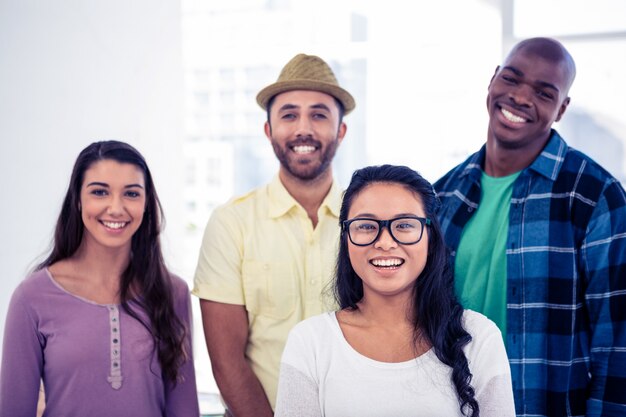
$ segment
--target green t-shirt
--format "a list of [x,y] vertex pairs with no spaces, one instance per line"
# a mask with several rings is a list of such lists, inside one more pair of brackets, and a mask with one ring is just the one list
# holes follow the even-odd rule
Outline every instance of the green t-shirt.
[[464,307],[481,313],[492,319],[501,330],[504,340],[506,340],[506,315],[507,265],[505,252],[508,232],[510,204],[514,180],[519,176],[519,172],[508,176],[495,178],[483,173],[481,179],[481,199],[477,210],[465,226],[462,233],[455,260],[455,285],[457,294]]

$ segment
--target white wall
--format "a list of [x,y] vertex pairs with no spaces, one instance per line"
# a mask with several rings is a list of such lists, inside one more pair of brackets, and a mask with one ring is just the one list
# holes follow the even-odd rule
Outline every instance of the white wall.
[[182,130],[182,82],[180,19],[180,0],[110,0],[97,2],[77,0],[0,0],[0,197],[0,218],[3,224],[0,240],[0,266],[2,270],[0,285],[0,330],[3,334],[5,316],[11,293],[29,269],[46,252],[74,160],[79,152],[91,142],[104,139],[116,139],[129,142],[144,154],[153,173],[166,215],[165,255],[174,271],[179,269],[175,262],[177,248],[167,243],[177,241],[182,233],[182,206],[178,188]]

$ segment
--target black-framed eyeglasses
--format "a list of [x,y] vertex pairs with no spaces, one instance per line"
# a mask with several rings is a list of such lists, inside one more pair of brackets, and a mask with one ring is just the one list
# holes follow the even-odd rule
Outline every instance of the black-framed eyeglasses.
[[431,226],[431,220],[427,218],[412,216],[404,216],[386,220],[380,220],[368,218],[356,218],[343,221],[343,230],[347,232],[350,240],[354,245],[361,246],[367,246],[375,242],[379,237],[383,228],[387,228],[391,236],[397,243],[405,245],[410,245],[418,243],[421,239],[423,235],[424,226]]

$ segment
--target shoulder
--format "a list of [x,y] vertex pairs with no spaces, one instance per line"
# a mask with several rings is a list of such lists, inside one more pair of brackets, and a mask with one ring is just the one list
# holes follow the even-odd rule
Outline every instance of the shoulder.
[[262,197],[267,194],[267,185],[257,188],[237,197],[234,197],[227,202],[217,207],[213,210],[209,219],[207,228],[212,230],[217,228],[224,227],[231,229],[236,228],[243,224],[254,222],[257,212],[263,208],[267,199]]
[[287,341],[287,346],[294,352],[300,352],[303,350],[319,350],[321,344],[328,345],[333,339],[333,326],[336,326],[335,312],[327,312],[316,316],[311,317],[302,321],[297,324],[290,330]]
[[290,331],[287,340],[283,353],[281,361],[292,365],[301,364],[307,361],[315,361],[315,358],[327,357],[325,353],[334,346],[333,328],[334,312],[328,312],[304,320],[295,325]]
[[43,268],[33,272],[24,279],[21,285],[39,285],[45,282],[50,282],[50,275],[47,268]]
[[189,294],[189,287],[186,281],[177,275],[169,272],[170,279],[173,292],[176,298],[186,298]]
[[46,268],[34,272],[24,279],[15,289],[11,297],[9,308],[9,312],[15,314],[21,314],[26,313],[30,316],[35,317],[39,315],[42,311],[47,311],[60,300],[64,298],[54,297],[50,295],[65,295],[52,281]]
[[225,203],[217,207],[214,211],[214,213],[221,214],[235,213],[239,211],[246,210],[256,205],[263,200],[263,196],[267,194],[268,184],[267,184],[249,191],[245,193],[232,198]]
[[175,274],[170,273],[169,272],[172,292],[172,301],[174,310],[179,317],[184,320],[190,320],[191,314],[191,302],[189,288],[187,282]]
[[480,313],[470,310],[465,310],[463,317],[464,326],[466,330],[472,337],[471,341],[463,348],[473,373],[479,373],[482,377],[494,374],[508,374],[510,371],[505,347],[501,332],[495,323]]
[[472,343],[495,336],[501,337],[501,332],[495,323],[484,315],[475,311],[466,309],[463,314],[463,325],[465,329],[472,337]]
[[590,157],[582,152],[572,147],[568,147],[561,170],[563,172],[574,172],[583,175],[589,179],[593,179],[597,181],[607,182],[617,182],[614,176],[598,163]]
[[47,289],[55,288],[51,280],[48,270],[44,268],[32,273],[21,282],[15,290],[14,296],[19,297],[33,297],[43,293]]
[[454,188],[460,180],[461,174],[465,173],[470,168],[477,165],[480,166],[483,151],[481,150],[467,157],[466,160],[454,167],[432,185],[437,193],[448,191]]
[[570,147],[565,154],[563,163],[555,184],[555,191],[560,192],[574,192],[575,200],[584,205],[597,206],[598,204],[602,205],[606,205],[606,210],[612,210],[626,206],[626,194],[621,184],[615,177],[599,164],[590,157],[583,153],[575,149]]
[[293,327],[290,332],[290,337],[295,337],[311,339],[322,337],[326,334],[331,331],[335,312],[327,312],[306,319],[300,322]]
[[563,145],[566,149],[562,157],[563,161],[556,180],[558,186],[559,183],[565,183],[577,190],[587,191],[592,194],[595,192],[600,192],[608,186],[615,184],[621,188],[617,179],[603,167],[589,156],[578,150],[567,145],[565,141],[561,139]]
[[187,282],[183,279],[174,273],[168,272],[174,289],[179,292],[185,292],[189,290]]

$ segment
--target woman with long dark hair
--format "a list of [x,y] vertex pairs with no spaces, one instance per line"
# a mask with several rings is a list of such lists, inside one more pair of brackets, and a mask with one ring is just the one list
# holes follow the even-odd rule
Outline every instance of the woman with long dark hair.
[[344,196],[340,213],[341,235],[334,290],[340,310],[300,322],[290,334],[282,357],[276,412],[276,416],[320,417],[375,416],[435,416],[502,417],[515,415],[509,367],[501,335],[495,324],[480,314],[463,309],[455,297],[452,275],[448,269],[447,253],[436,216],[438,202],[431,185],[416,172],[406,167],[385,165],[365,168],[356,171]]
[[116,141],[92,143],[80,153],[75,163],[68,188],[56,226],[52,251],[47,258],[14,292],[6,319],[0,383],[0,416],[22,417],[35,416],[40,383],[43,379],[46,400],[44,417],[126,416],[130,417],[181,416],[195,417],[199,415],[191,347],[191,314],[188,288],[184,281],[168,272],[162,256],[159,237],[163,216],[150,171],[142,155],[128,144]]

